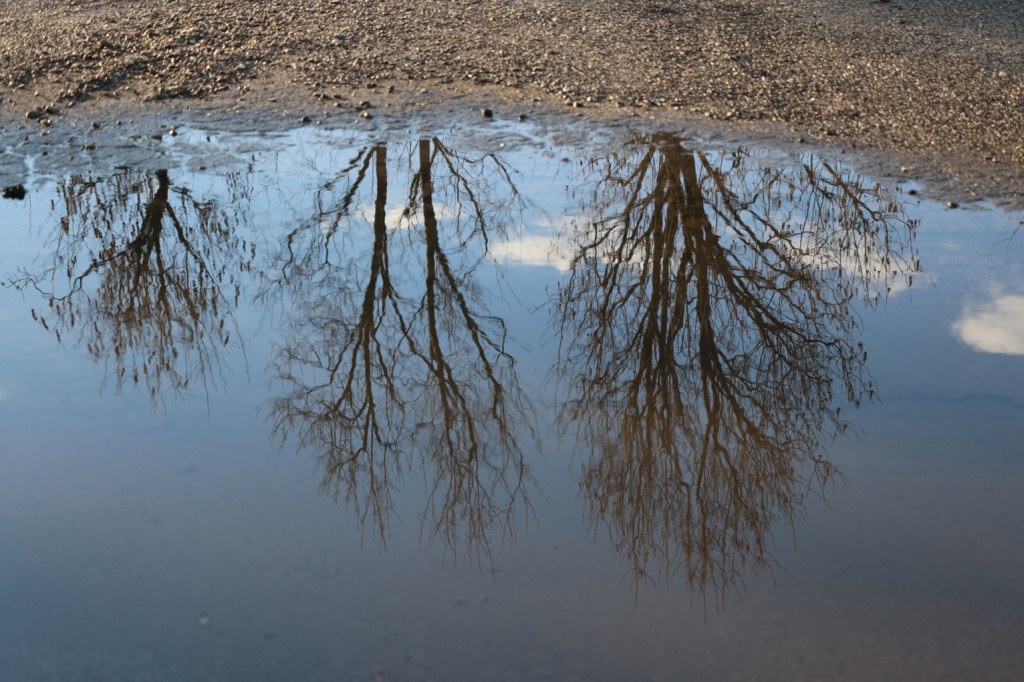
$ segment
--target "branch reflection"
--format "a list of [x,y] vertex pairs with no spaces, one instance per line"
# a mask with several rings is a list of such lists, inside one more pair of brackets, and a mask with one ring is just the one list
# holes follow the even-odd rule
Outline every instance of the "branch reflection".
[[79,175],[67,177],[58,186],[56,209],[64,209],[58,228],[54,230],[43,267],[33,272],[23,271],[13,283],[20,288],[33,286],[45,297],[49,311],[32,311],[33,317],[59,340],[83,344],[96,361],[106,363],[119,391],[127,384],[143,384],[154,401],[165,391],[183,392],[197,382],[207,391],[220,374],[222,349],[232,342],[233,310],[237,305],[243,277],[255,257],[255,246],[239,234],[247,191],[239,174],[226,178],[230,192],[229,211],[214,202],[199,199],[186,187],[174,186],[166,169],[150,172],[124,170],[102,180]]
[[[492,234],[502,234],[512,227],[522,204],[507,166],[495,155],[472,158],[459,154],[434,137],[402,149],[395,164],[385,143],[362,149],[341,173],[323,183],[316,197],[315,218],[288,233],[266,283],[263,300],[282,304],[287,339],[276,349],[274,365],[278,379],[291,389],[271,405],[275,430],[283,437],[293,436],[318,457],[323,469],[322,489],[350,502],[363,522],[370,522],[385,543],[394,509],[392,494],[417,463],[424,473],[428,498],[422,521],[426,538],[441,540],[448,551],[488,554],[494,530],[506,538],[514,538],[516,512],[529,512],[528,473],[518,437],[531,422],[530,409],[519,385],[503,319],[487,312],[477,277]],[[393,178],[402,162],[408,162],[408,184],[400,210],[389,211]]]
[[878,302],[897,280],[911,282],[913,225],[891,193],[807,155],[794,169],[775,169],[743,150],[720,159],[684,148],[675,136],[659,135],[634,140],[624,154],[593,161],[588,170],[596,179],[583,191],[587,222],[572,228],[575,258],[557,299],[560,334],[559,376],[570,396],[559,413],[560,424],[590,448],[580,488],[590,507],[595,529],[605,529],[637,581],[681,574],[705,598],[721,602],[734,585],[771,561],[770,531],[777,522],[794,523],[808,494],[821,494],[838,473],[824,452],[837,431],[846,427],[839,415],[843,403],[857,404],[875,390],[865,368],[866,353],[858,339],[857,301]]

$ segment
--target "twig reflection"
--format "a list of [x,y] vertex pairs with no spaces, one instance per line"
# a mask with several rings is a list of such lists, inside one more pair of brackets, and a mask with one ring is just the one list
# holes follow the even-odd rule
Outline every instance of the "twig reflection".
[[560,424],[591,448],[580,483],[596,528],[604,528],[638,580],[683,573],[697,592],[721,602],[731,586],[770,561],[770,530],[777,521],[793,524],[807,495],[820,494],[837,474],[824,449],[842,423],[839,408],[873,393],[853,307],[855,299],[880,300],[896,278],[909,277],[913,225],[890,194],[809,156],[794,170],[772,169],[742,150],[720,160],[686,149],[671,135],[638,138],[625,154],[595,161],[585,214],[595,217],[571,233],[576,255],[557,299],[560,336],[559,375],[570,396],[560,413]]
[[[472,159],[454,152],[436,138],[421,140],[398,157],[410,161],[409,183],[401,213],[389,215],[389,184],[393,170],[387,144],[365,148],[317,193],[316,217],[288,234],[264,292],[264,301],[287,301],[287,340],[276,350],[274,366],[279,379],[292,389],[272,403],[275,428],[284,437],[291,435],[316,454],[323,467],[322,489],[351,502],[363,522],[371,522],[384,542],[395,510],[392,496],[406,473],[419,462],[427,484],[427,507],[422,518],[426,537],[441,540],[447,550],[487,555],[495,529],[505,538],[515,537],[517,512],[529,512],[528,473],[518,437],[531,422],[529,405],[519,387],[512,355],[506,350],[507,331],[501,318],[484,311],[475,274],[487,251],[491,233],[507,231],[521,202],[505,165],[495,155]],[[357,199],[368,190],[372,195],[372,210],[362,208]]]
[[240,175],[228,177],[230,213],[214,202],[197,199],[186,187],[174,187],[167,170],[148,172],[125,170],[103,180],[75,175],[58,184],[58,197],[64,214],[52,235],[48,257],[40,271],[22,271],[11,283],[20,288],[35,287],[46,299],[49,311],[32,311],[33,317],[59,340],[83,344],[96,360],[107,363],[119,391],[127,383],[145,385],[152,399],[157,400],[163,391],[182,392],[198,381],[207,391],[221,366],[220,353],[232,340],[232,310],[237,306],[243,274],[250,270],[256,247],[238,232],[247,192]]

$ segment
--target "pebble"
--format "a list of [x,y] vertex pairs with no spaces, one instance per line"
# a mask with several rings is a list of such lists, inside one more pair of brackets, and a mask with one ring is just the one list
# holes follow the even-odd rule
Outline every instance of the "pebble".
[[0,190],[0,196],[5,199],[9,199],[20,200],[24,199],[27,193],[25,187],[21,184],[17,184],[15,185],[8,186]]

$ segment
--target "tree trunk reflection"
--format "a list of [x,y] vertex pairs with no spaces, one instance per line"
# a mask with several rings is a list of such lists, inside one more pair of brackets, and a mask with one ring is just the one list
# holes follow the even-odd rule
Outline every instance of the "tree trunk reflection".
[[[472,160],[455,152],[436,139],[422,139],[409,150],[410,184],[401,213],[388,219],[389,162],[386,144],[362,150],[340,176],[325,182],[317,198],[318,218],[289,234],[263,298],[268,301],[286,297],[293,314],[287,316],[289,339],[278,348],[275,363],[279,375],[292,390],[272,403],[275,426],[283,436],[294,435],[322,461],[324,489],[345,497],[385,540],[394,509],[392,495],[410,468],[421,468],[427,483],[427,506],[423,515],[424,532],[453,552],[488,554],[494,531],[514,536],[516,512],[530,509],[526,489],[529,477],[517,436],[531,421],[529,406],[519,388],[512,356],[506,351],[507,331],[501,318],[482,312],[475,272],[487,252],[490,230],[508,230],[519,200],[507,169],[493,155]],[[364,222],[357,199],[364,192],[373,164],[372,242],[363,239]],[[493,173],[509,181],[507,187],[494,186]],[[354,282],[365,283],[358,297]]]
[[808,156],[797,171],[773,170],[742,151],[715,164],[706,154],[687,150],[671,135],[638,139],[625,154],[593,161],[583,214],[595,217],[568,234],[576,255],[556,302],[561,341],[558,370],[569,396],[560,413],[560,424],[590,448],[580,488],[591,509],[595,528],[604,528],[639,580],[682,573],[704,595],[723,600],[731,584],[770,561],[770,530],[777,520],[792,524],[808,494],[820,494],[837,473],[824,451],[840,422],[839,404],[859,401],[874,390],[864,364],[854,300],[877,301],[910,268],[912,224],[882,187],[869,187]]
[[167,170],[153,172],[123,171],[103,181],[75,175],[63,181],[57,189],[65,212],[52,236],[51,254],[38,271],[22,272],[14,283],[19,287],[32,286],[42,293],[50,309],[32,314],[61,341],[81,343],[97,361],[107,364],[119,390],[126,384],[144,384],[155,401],[165,391],[182,392],[197,382],[206,390],[219,378],[221,349],[231,343],[234,326],[232,314],[241,292],[241,276],[251,268],[256,247],[240,236],[236,227],[243,222],[247,190],[240,175],[229,176],[228,183],[232,195],[228,208],[195,198],[187,188],[173,186]]

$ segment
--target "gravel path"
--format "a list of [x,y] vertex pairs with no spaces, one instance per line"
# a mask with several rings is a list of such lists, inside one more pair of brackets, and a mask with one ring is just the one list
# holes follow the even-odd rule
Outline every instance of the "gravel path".
[[42,125],[71,106],[89,107],[110,99],[121,104],[196,97],[226,106],[257,104],[256,91],[271,100],[315,97],[334,106],[353,108],[368,84],[401,92],[482,93],[508,101],[573,107],[590,116],[646,115],[732,122],[738,126],[929,159],[952,177],[960,173],[972,182],[987,178],[989,190],[1020,197],[1024,183],[1024,3],[1005,0],[657,0],[329,0],[0,0],[0,123],[29,118]]

